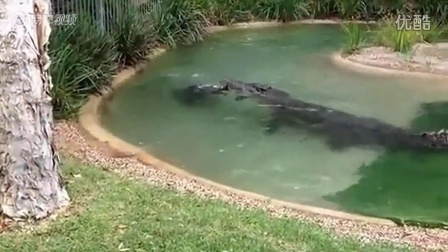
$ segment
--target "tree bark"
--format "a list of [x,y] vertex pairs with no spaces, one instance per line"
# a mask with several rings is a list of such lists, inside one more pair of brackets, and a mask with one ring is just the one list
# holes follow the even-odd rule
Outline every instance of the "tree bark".
[[53,116],[50,92],[52,85],[49,70],[50,60],[47,53],[49,38],[51,30],[49,20],[50,0],[0,0],[0,205],[2,213],[12,218],[31,218],[40,219],[48,216],[58,209],[68,205],[70,200],[60,174],[60,162],[53,144],[52,133]]

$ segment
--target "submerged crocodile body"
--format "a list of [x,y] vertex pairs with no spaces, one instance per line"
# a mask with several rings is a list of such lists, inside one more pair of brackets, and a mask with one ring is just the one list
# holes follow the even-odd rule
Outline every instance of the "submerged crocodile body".
[[249,98],[253,99],[260,105],[270,109],[271,117],[269,121],[267,132],[272,133],[276,131],[283,123],[299,123],[306,126],[310,129],[326,136],[328,145],[333,149],[341,149],[352,146],[368,146],[377,145],[386,147],[428,149],[448,149],[448,131],[442,130],[438,132],[424,132],[420,134],[414,134],[405,129],[383,122],[374,118],[357,116],[348,113],[323,106],[291,98],[288,92],[267,85],[255,83],[246,83],[227,79],[222,81],[217,85],[193,85],[184,90],[187,96],[192,93],[201,94],[205,97],[210,95],[234,93],[236,96],[235,100],[243,100]]

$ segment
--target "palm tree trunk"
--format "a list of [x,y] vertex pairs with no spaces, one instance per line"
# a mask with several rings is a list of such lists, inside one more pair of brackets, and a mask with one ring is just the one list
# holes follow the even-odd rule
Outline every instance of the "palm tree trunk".
[[68,205],[70,200],[60,174],[60,163],[52,141],[52,125],[53,119],[50,92],[52,86],[49,71],[50,60],[47,53],[49,36],[51,31],[49,20],[50,0],[1,0],[0,5],[0,205],[2,213],[12,218],[25,218],[33,217],[37,219],[46,217],[59,208]]

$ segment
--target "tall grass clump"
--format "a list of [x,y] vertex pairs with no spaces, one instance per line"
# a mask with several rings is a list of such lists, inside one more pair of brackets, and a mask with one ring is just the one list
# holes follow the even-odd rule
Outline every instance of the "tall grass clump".
[[335,1],[335,7],[337,12],[341,18],[346,19],[361,19],[367,15],[367,7],[366,2],[365,2],[361,0],[339,0]]
[[417,0],[417,7],[416,5],[417,12],[421,13],[426,14],[430,17],[437,20],[437,23],[441,25],[447,25],[448,19],[448,2],[445,0]]
[[52,33],[50,40],[50,47],[49,54],[53,61],[50,69],[54,86],[53,85],[52,93],[54,112],[56,118],[69,118],[76,115],[79,109],[90,94],[98,94],[105,88],[110,86],[112,74],[116,72],[117,66],[117,54],[113,38],[108,34],[100,33],[88,18],[82,18],[73,26],[57,26]]
[[195,42],[203,40],[207,34],[206,29],[209,23],[207,19],[203,14],[200,9],[193,1],[187,0],[153,0],[148,3],[150,19],[153,23],[153,25],[158,42],[171,47],[175,47],[179,44],[189,45]]
[[156,33],[150,19],[142,16],[134,14],[138,11],[136,8],[128,11],[116,19],[113,23],[111,32],[113,37],[118,55],[118,64],[125,66],[131,66],[136,64],[141,61],[145,61],[152,48],[154,48],[156,43]]
[[254,13],[257,17],[266,20],[275,20],[283,22],[295,21],[303,18],[308,17],[311,15],[310,11],[311,1],[307,0],[260,0],[255,3]]
[[254,20],[253,11],[254,6],[257,1],[255,0],[192,0],[201,11],[207,18],[211,24],[216,25],[229,25],[238,22],[245,22]]
[[377,46],[383,46],[391,48],[395,51],[403,53],[409,52],[416,43],[420,42],[420,38],[418,32],[414,30],[398,29],[396,23],[395,25],[396,18],[389,18],[391,19],[386,19],[373,31],[372,42]]
[[417,35],[419,36],[421,41],[429,43],[432,43],[438,41],[443,35],[447,30],[447,26],[443,24],[445,22],[441,21],[438,21],[434,20],[430,23],[431,25],[429,30],[421,30],[417,31]]
[[309,9],[310,17],[313,18],[327,18],[335,14],[334,11],[334,1],[332,0],[312,0],[310,4]]
[[364,34],[363,34],[359,24],[353,23],[350,23],[346,24],[342,24],[341,26],[344,32],[345,36],[345,40],[343,48],[343,53],[346,54],[350,54],[355,52],[358,51],[365,41],[365,39]]

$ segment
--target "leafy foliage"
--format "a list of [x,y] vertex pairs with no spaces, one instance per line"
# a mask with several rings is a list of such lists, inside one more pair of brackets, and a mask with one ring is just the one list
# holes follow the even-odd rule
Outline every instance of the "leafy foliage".
[[154,45],[156,41],[156,34],[152,23],[149,18],[143,18],[135,14],[131,11],[126,13],[121,17],[115,20],[113,24],[113,36],[115,40],[116,49],[118,53],[118,61],[120,65],[131,66],[137,64],[138,62],[146,60],[147,56]]
[[421,30],[417,30],[397,29],[395,22],[396,18],[392,18],[390,19],[385,19],[378,28],[373,31],[372,41],[374,45],[384,46],[392,48],[395,51],[404,53],[409,52],[416,43],[421,43],[426,42],[430,43],[435,41],[440,38],[440,37],[445,30],[445,27],[432,21],[431,29],[427,31]]
[[397,28],[394,22],[395,19],[390,19],[384,21],[377,29],[373,31],[373,35],[372,40],[375,45],[388,47],[393,48],[394,51],[401,52],[407,52],[411,49],[414,44],[418,42],[418,37],[416,31],[412,30],[401,29],[397,29]]
[[174,47],[178,44],[183,44],[188,45],[194,43],[194,42],[203,40],[206,34],[206,26],[209,24],[206,18],[195,3],[187,0],[156,0],[151,3],[149,13],[159,43]]
[[275,20],[285,22],[293,21],[301,19],[310,16],[309,7],[311,2],[307,0],[262,0],[261,1],[257,1],[255,11],[257,16],[269,20]]

